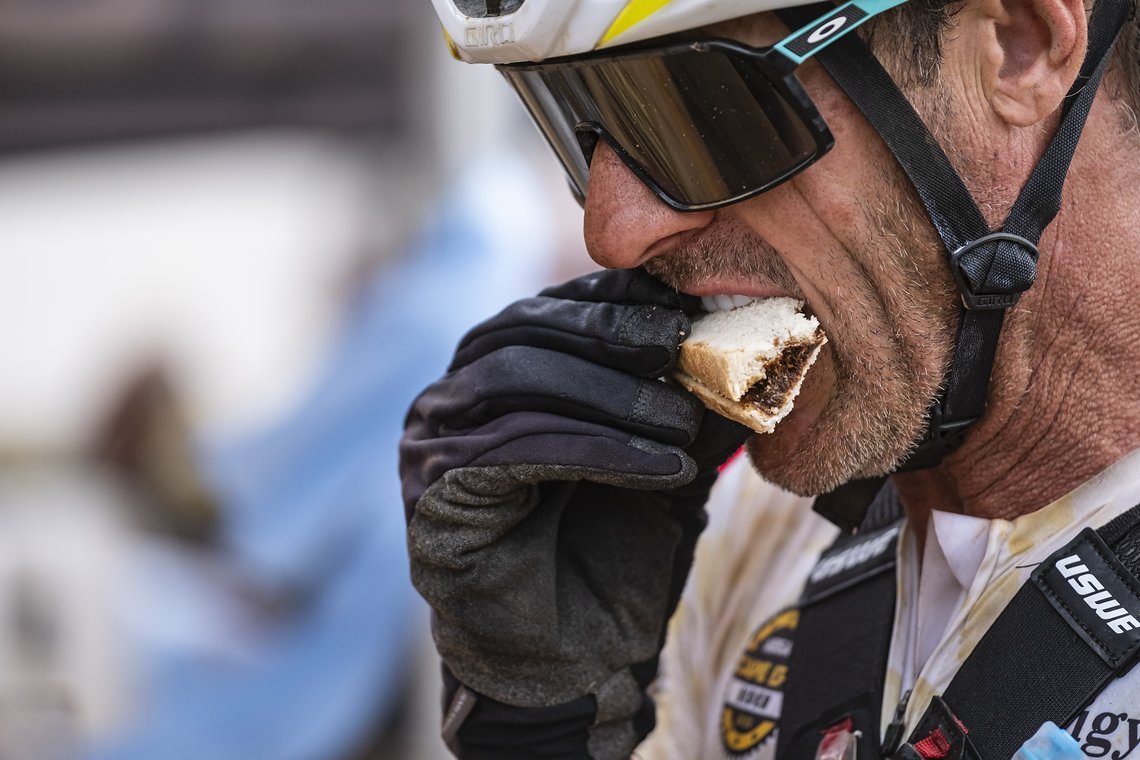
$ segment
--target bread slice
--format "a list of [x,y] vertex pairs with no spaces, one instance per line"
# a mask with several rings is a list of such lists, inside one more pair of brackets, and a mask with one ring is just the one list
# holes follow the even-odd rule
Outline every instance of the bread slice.
[[793,298],[772,298],[759,300],[735,309],[704,314],[693,321],[691,334],[682,345],[675,380],[695,395],[710,409],[762,433],[770,432],[790,411],[807,371],[814,362],[826,339],[816,319],[800,313],[803,303]]

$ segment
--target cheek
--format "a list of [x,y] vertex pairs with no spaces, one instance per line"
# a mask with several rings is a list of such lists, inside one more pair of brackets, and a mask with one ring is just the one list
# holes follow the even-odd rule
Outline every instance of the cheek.
[[830,153],[789,182],[739,207],[742,221],[777,250],[801,288],[828,335],[829,344],[805,382],[799,420],[788,427],[808,424],[836,393],[845,393],[843,383],[850,381],[873,387],[883,375],[895,374],[901,366],[913,374],[914,355],[926,330],[920,314],[932,311],[914,301],[936,297],[920,286],[931,279],[915,274],[938,264],[927,260],[931,243],[915,230],[926,223],[920,207],[907,194],[906,182],[880,139],[829,78],[823,84],[810,71],[803,81],[832,129],[837,142]]
[[[775,248],[793,275],[828,336],[829,345],[821,355],[829,358],[823,372],[813,370],[813,374],[835,376],[831,354],[838,354],[839,362],[854,372],[858,365],[866,366],[879,357],[890,357],[894,350],[892,339],[894,331],[883,290],[891,291],[893,268],[878,245],[866,212],[852,197],[852,187],[860,187],[863,193],[886,193],[890,188],[878,187],[865,176],[861,186],[851,177],[841,177],[827,167],[817,164],[798,178],[755,200],[747,217],[748,226]],[[817,385],[812,395],[820,395],[834,387],[834,381]]]
[[878,186],[896,170],[896,163],[888,148],[859,110],[830,78],[818,63],[811,62],[800,69],[801,82],[832,132],[835,143],[829,152],[794,180],[803,196],[817,208],[826,209],[825,220],[840,239],[864,226],[866,221],[859,219],[859,207],[882,195],[887,188]]

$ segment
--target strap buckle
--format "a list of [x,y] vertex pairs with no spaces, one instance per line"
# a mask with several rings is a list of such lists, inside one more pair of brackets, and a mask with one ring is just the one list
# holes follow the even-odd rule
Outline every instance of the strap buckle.
[[903,472],[923,469],[937,465],[945,456],[958,449],[962,444],[969,427],[980,419],[980,415],[957,420],[944,420],[943,400],[939,399],[932,405],[928,429],[922,440],[912,453],[896,471]]
[[[1033,277],[1013,277],[1017,284],[1005,289],[982,293],[976,291],[964,266],[965,256],[979,247],[993,244],[1012,243],[1026,250],[1032,259],[1032,268],[1034,272],[1039,253],[1036,244],[1021,236],[1003,232],[995,232],[963,245],[950,254],[950,269],[961,295],[963,304],[967,310],[998,310],[1012,307],[1019,299],[1022,294],[1033,285]],[[990,267],[995,264],[996,252],[990,255]]]
[[886,729],[881,751],[883,757],[892,758],[902,745],[905,737],[905,716],[912,690],[907,690],[902,696],[895,709],[893,719]]

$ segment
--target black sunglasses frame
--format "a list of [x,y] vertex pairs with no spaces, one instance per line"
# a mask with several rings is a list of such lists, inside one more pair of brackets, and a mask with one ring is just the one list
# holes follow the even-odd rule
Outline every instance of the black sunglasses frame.
[[[606,143],[632,172],[664,202],[678,211],[695,212],[717,209],[754,197],[781,184],[813,164],[834,146],[834,138],[824,119],[794,74],[798,65],[774,47],[755,48],[730,40],[715,38],[689,42],[635,46],[618,51],[555,59],[535,64],[504,64],[496,67],[511,81],[513,73],[554,71],[566,68],[585,68],[602,63],[613,63],[632,59],[698,53],[714,53],[722,55],[734,62],[751,66],[783,100],[807,131],[815,147],[814,151],[778,176],[758,181],[755,187],[715,201],[692,203],[669,194],[628,151],[615,139],[601,122],[595,120],[583,121],[571,126],[577,135],[590,134]],[[564,163],[571,189],[579,203],[584,203],[587,187],[580,186],[569,167]],[[544,133],[544,137],[558,153],[551,136]],[[582,145],[587,169],[591,158]],[[532,112],[532,117],[537,124],[542,121]]]

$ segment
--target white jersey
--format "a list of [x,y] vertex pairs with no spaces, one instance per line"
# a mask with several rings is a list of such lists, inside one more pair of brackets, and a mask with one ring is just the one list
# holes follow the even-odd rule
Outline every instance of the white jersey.
[[[784,681],[798,617],[794,605],[819,554],[833,541],[838,531],[811,511],[811,500],[792,496],[762,481],[743,458],[727,469],[709,501],[710,523],[698,549],[693,571],[670,629],[657,688],[658,726],[637,751],[639,760],[747,759],[770,760],[775,756]],[[1047,507],[1014,520],[991,520],[935,511],[928,527],[923,556],[919,558],[916,537],[904,523],[897,549],[897,601],[884,695],[882,728],[889,722],[903,692],[912,690],[906,716],[908,735],[934,696],[943,693],[967,656],[1039,563],[1070,541],[1084,527],[1099,527],[1140,502],[1140,454],[1138,450]],[[1087,757],[1140,760],[1140,667],[1110,684],[1067,728]]]

